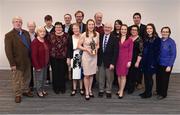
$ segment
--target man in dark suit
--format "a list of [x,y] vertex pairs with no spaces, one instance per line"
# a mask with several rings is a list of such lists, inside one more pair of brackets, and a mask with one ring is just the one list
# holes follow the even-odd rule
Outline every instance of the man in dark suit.
[[[44,18],[45,26],[44,27],[46,31],[46,34],[45,39],[48,39],[46,40],[50,39],[50,36],[54,31],[55,33],[55,29],[52,23],[53,23],[53,20],[51,15],[46,15]],[[50,73],[50,66],[48,65],[47,69],[47,73],[46,84],[47,86],[51,84]]]
[[[84,15],[84,13],[82,11],[78,10],[75,14],[76,23],[78,23],[80,27],[80,32],[82,33],[86,31],[86,24],[83,23]],[[70,33],[68,34],[72,36],[73,35],[72,26],[70,26],[69,31],[68,33]]]
[[64,16],[64,20],[65,24],[63,24],[63,29],[65,33],[68,33],[69,31],[70,25],[71,27],[71,22],[72,18],[71,14],[65,14]]
[[12,78],[13,88],[15,96],[15,102],[20,104],[22,95],[24,96],[33,97],[33,95],[31,91],[30,93],[29,85],[31,77],[31,68],[30,49],[30,42],[31,44],[29,33],[25,30],[22,29],[22,18],[18,16],[15,16],[12,21],[13,25],[13,29],[5,35],[5,52],[11,68],[12,74]]
[[100,47],[98,51],[98,63],[97,61],[98,68],[98,72],[99,90],[99,97],[103,97],[104,91],[104,87],[106,83],[106,96],[107,98],[111,98],[111,93],[112,85],[114,77],[114,69],[118,55],[118,51],[119,47],[118,43],[118,39],[114,38],[114,37],[111,33],[112,29],[112,25],[109,23],[105,23],[104,28],[104,34],[100,35]]
[[[144,40],[146,28],[146,25],[142,24],[141,21],[141,14],[137,12],[135,14],[134,12],[133,19],[134,24],[132,25],[138,25],[139,29],[139,36]],[[131,26],[127,29],[130,30]],[[129,32],[130,34],[130,31]]]

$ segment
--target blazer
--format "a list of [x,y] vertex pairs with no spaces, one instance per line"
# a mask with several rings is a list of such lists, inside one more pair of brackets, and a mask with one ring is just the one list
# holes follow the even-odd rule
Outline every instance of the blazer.
[[100,47],[98,50],[98,56],[97,65],[100,66],[102,65],[102,62],[106,68],[109,68],[110,64],[113,64],[115,66],[118,56],[119,48],[118,39],[116,38],[111,34],[110,34],[107,45],[104,53],[103,50],[103,42],[104,34],[101,34],[100,37],[99,47]]
[[[9,62],[10,66],[17,66],[15,67],[19,70],[23,70],[21,71],[25,70],[26,67],[31,66],[30,51],[31,50],[27,48],[23,43],[19,35],[19,32],[16,30],[14,29],[12,30],[6,34],[5,35],[5,52]],[[22,30],[22,32],[26,38],[29,45],[29,47],[31,42],[29,33],[26,30]]]
[[[73,34],[72,25],[70,25],[70,27],[68,31],[68,33],[71,37]],[[83,27],[82,25],[83,29],[82,27],[82,33],[86,31],[86,24],[83,23]]]

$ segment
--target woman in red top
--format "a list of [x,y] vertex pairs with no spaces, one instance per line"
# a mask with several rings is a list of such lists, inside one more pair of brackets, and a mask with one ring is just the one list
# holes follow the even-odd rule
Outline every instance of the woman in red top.
[[37,94],[39,97],[43,97],[48,94],[47,93],[44,88],[44,83],[46,78],[47,70],[47,66],[49,59],[49,51],[47,42],[44,40],[45,34],[46,36],[46,32],[44,28],[45,27],[41,27],[37,29],[37,36],[33,41],[31,44],[32,62],[33,66],[35,69],[35,78],[34,76],[36,86]]

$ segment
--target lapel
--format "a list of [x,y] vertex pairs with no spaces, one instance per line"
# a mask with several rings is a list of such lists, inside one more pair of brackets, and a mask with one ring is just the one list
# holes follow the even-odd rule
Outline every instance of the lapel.
[[[17,40],[18,42],[19,40],[19,43],[23,45],[25,47],[26,47],[22,41],[20,37],[18,32],[14,29],[13,32],[14,30],[14,35]],[[29,45],[30,45],[30,40],[29,42],[28,37],[25,33],[23,29],[22,31],[24,34],[26,38]]]

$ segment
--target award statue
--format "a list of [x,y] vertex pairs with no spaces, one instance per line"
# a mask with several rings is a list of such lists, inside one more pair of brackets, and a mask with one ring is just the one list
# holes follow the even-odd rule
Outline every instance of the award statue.
[[93,38],[92,39],[91,43],[90,41],[91,52],[94,56],[96,53],[96,44]]

